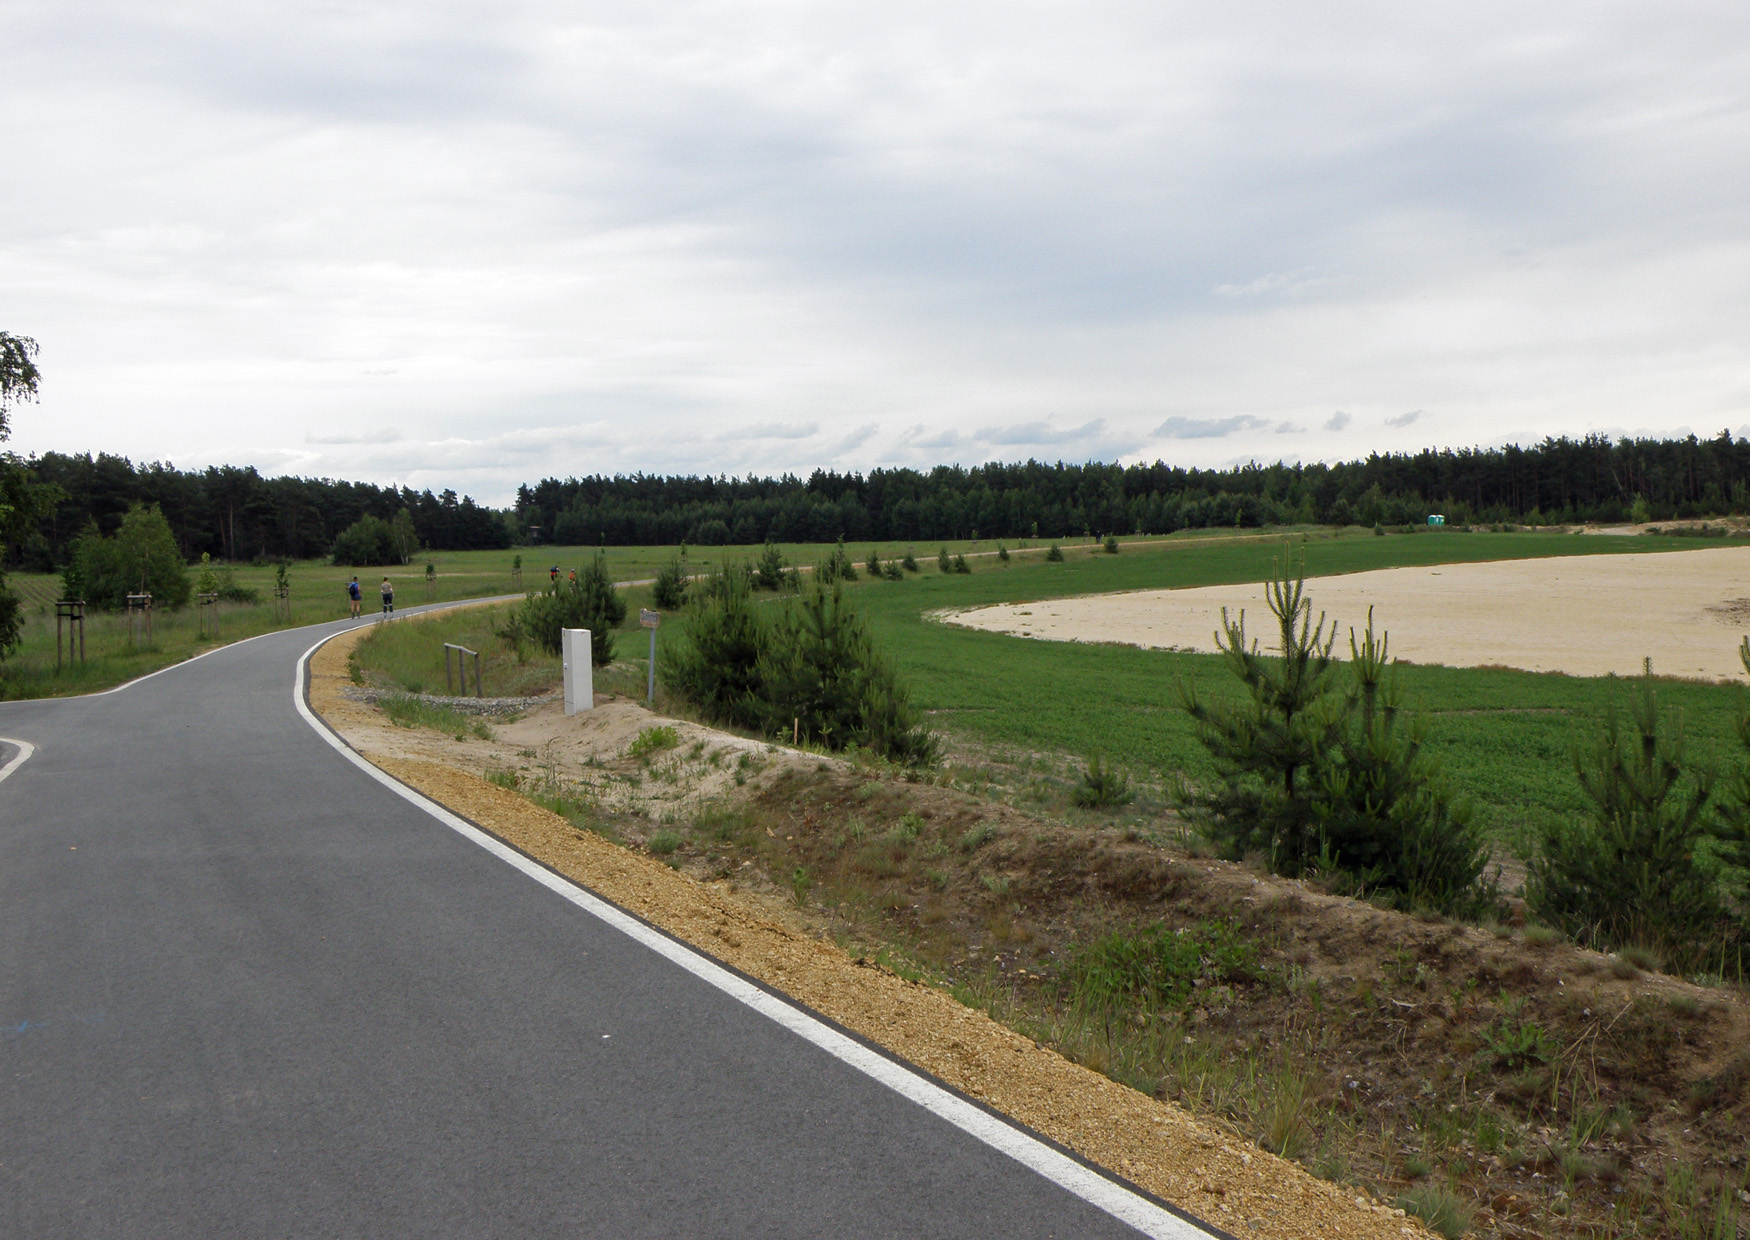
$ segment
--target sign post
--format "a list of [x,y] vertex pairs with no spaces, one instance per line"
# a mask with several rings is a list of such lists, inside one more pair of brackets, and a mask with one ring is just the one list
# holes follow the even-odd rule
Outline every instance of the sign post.
[[654,705],[654,695],[656,660],[656,631],[660,622],[660,612],[653,610],[640,608],[640,624],[650,630],[648,669],[647,702]]
[[561,629],[564,696],[564,713],[568,717],[593,708],[593,668],[591,631],[586,629]]

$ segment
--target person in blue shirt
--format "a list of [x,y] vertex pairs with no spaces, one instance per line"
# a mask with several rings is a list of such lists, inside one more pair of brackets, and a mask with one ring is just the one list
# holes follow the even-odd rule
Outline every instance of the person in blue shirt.
[[349,601],[349,616],[356,619],[360,614],[361,602],[361,589],[356,574],[348,584],[347,589]]

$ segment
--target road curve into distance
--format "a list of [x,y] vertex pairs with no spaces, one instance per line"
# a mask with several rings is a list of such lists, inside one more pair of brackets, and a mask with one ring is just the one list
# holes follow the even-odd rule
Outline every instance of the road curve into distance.
[[100,696],[0,704],[0,1236],[13,1237],[1057,1237],[1216,1236],[542,869],[368,767],[306,713],[301,690],[303,656],[337,624],[278,633],[229,646]]

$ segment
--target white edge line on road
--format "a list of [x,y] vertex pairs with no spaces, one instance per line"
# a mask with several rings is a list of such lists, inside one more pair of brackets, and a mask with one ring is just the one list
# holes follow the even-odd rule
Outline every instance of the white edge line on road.
[[546,869],[369,763],[315,716],[305,700],[304,685],[308,659],[329,637],[308,649],[297,663],[293,694],[297,710],[318,735],[367,775],[501,860],[705,982],[1055,1184],[1155,1240],[1209,1240],[1215,1235],[1095,1172],[1066,1155],[730,972],[724,967],[647,926],[593,894]]
[[0,767],[0,781],[1,783],[34,754],[35,748],[31,743],[21,740],[4,737],[0,737],[0,744],[8,744],[16,746],[19,751],[12,759]]

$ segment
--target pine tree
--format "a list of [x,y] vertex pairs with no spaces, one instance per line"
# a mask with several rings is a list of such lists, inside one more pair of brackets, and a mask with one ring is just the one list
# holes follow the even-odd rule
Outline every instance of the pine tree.
[[1626,729],[1613,702],[1594,745],[1575,754],[1576,775],[1589,806],[1587,822],[1555,824],[1545,831],[1539,852],[1528,867],[1526,898],[1531,910],[1582,942],[1606,949],[1635,944],[1659,949],[1670,966],[1694,964],[1710,955],[1725,927],[1715,879],[1698,860],[1696,849],[1706,832],[1713,782],[1708,773],[1687,770],[1680,715],[1663,725],[1649,668],[1632,700]]
[[684,606],[689,585],[689,579],[684,567],[678,557],[672,559],[660,569],[653,583],[653,602],[657,608],[666,611],[678,610]]
[[1375,634],[1371,610],[1361,640],[1350,630],[1350,686],[1335,736],[1338,759],[1322,767],[1318,804],[1320,863],[1352,873],[1361,885],[1398,893],[1411,903],[1431,906],[1447,913],[1474,913],[1494,899],[1493,885],[1482,881],[1490,852],[1471,819],[1470,804],[1455,799],[1434,760],[1424,749],[1425,725],[1404,710],[1402,689],[1389,663],[1389,638]]
[[665,684],[696,704],[709,719],[756,731],[764,723],[763,697],[758,664],[766,640],[763,625],[753,606],[751,574],[728,564],[699,585],[680,639],[666,649],[659,663]]
[[[1750,765],[1740,765],[1732,771],[1717,801],[1713,829],[1719,845],[1718,854],[1725,868],[1726,886],[1736,913],[1736,936],[1741,946],[1750,946]],[[1750,757],[1750,710],[1746,710],[1736,721],[1736,732],[1747,757]],[[1739,648],[1740,659],[1750,675],[1750,637],[1745,637]]]
[[1235,620],[1224,610],[1216,640],[1228,666],[1244,686],[1248,700],[1230,709],[1203,702],[1190,683],[1180,682],[1181,699],[1216,767],[1219,781],[1210,789],[1179,788],[1179,802],[1236,858],[1255,851],[1266,854],[1272,871],[1293,876],[1302,873],[1318,856],[1319,817],[1316,810],[1323,771],[1331,759],[1338,712],[1334,686],[1333,633],[1327,634],[1323,612],[1314,624],[1304,588],[1304,572],[1291,576],[1284,561],[1267,585],[1265,598],[1278,627],[1277,656],[1265,656],[1246,635],[1244,611]]
[[767,542],[755,569],[753,584],[756,589],[778,591],[783,588],[785,563],[780,549],[775,543]]

